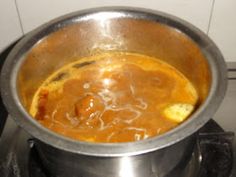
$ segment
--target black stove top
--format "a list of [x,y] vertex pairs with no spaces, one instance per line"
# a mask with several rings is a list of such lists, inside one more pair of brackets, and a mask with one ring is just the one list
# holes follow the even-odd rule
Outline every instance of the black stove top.
[[[211,120],[199,131],[198,135],[197,144],[188,165],[184,171],[184,175],[177,171],[182,167],[176,167],[168,177],[233,177],[232,171],[234,158],[233,142],[234,134],[231,132],[225,132],[215,121]],[[2,104],[2,100],[0,98],[0,177],[51,177],[41,162],[37,152],[34,147],[34,140],[25,131],[18,127],[12,119],[8,115]],[[0,54],[0,67],[2,64],[7,55],[14,45],[13,45]]]

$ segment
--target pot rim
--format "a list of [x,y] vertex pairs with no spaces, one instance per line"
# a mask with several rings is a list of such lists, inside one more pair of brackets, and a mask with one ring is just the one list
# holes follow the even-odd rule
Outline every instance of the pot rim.
[[[13,49],[7,58],[2,70],[1,77],[1,92],[4,104],[13,119],[25,130],[34,137],[45,143],[62,150],[79,154],[94,156],[112,157],[137,155],[140,154],[150,152],[164,148],[180,141],[194,133],[208,121],[218,108],[225,94],[227,85],[227,71],[223,56],[217,47],[211,39],[197,28],[189,23],[171,15],[158,11],[140,8],[122,7],[101,7],[76,12],[57,18],[41,26],[27,34]],[[184,33],[194,41],[198,45],[208,62],[212,77],[212,82],[209,94],[205,101],[193,115],[187,120],[175,128],[161,135],[143,140],[134,142],[122,143],[92,143],[79,141],[68,138],[53,132],[44,127],[29,115],[22,105],[17,95],[16,82],[17,74],[21,64],[24,60],[24,57],[31,48],[35,44],[48,34],[68,25],[92,19],[96,18],[132,18],[158,22],[171,26]]]

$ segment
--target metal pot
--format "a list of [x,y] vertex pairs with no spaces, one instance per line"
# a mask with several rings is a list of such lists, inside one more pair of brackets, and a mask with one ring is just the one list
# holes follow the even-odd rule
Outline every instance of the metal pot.
[[[90,177],[122,177],[126,176],[133,177],[154,176],[165,177],[181,164],[185,167],[188,159],[192,154],[197,130],[208,121],[217,109],[223,98],[226,88],[226,69],[223,57],[214,43],[200,30],[190,24],[170,15],[160,12],[134,8],[113,7],[111,8],[99,8],[76,12],[56,19],[40,27],[26,35],[14,48],[6,60],[1,75],[1,91],[4,102],[12,118],[36,139],[35,143],[41,159],[51,175],[64,177],[69,175],[79,177],[85,176]],[[33,95],[44,79],[50,74],[62,66],[73,61],[74,57],[82,57],[108,50],[135,52],[156,57],[172,65],[182,72],[193,83],[197,90],[200,98],[198,108],[190,118],[180,125],[163,135],[135,142],[125,143],[92,143],[75,141],[52,132],[41,125],[28,114]]]

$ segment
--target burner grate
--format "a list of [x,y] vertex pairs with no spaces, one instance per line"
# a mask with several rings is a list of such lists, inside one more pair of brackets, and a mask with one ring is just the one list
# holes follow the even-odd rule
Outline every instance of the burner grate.
[[204,177],[229,177],[233,166],[233,162],[232,158],[233,156],[232,147],[232,143],[234,135],[233,133],[229,132],[227,133],[223,132],[221,133],[203,133],[199,135],[200,141],[199,139],[199,144],[202,158],[201,167],[199,176]]

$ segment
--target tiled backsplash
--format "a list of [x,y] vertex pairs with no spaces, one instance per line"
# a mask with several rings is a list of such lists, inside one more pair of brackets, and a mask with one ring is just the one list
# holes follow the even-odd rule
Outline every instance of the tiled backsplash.
[[15,2],[14,0],[0,0],[0,51],[4,49],[11,43],[20,37],[23,33],[21,29],[18,15],[16,7]]
[[221,50],[224,56],[227,61],[236,61],[236,0],[215,0],[210,26],[209,35],[216,43]]
[[[113,6],[117,5],[121,6],[134,6],[138,7],[149,8],[159,10],[173,14],[191,22],[206,32],[209,21],[212,0],[150,0],[96,0],[98,1],[90,0],[85,1],[81,0],[69,0],[65,1],[61,0],[42,0],[38,1],[26,0],[18,0],[18,5],[24,31],[27,32],[32,29],[43,23],[48,21],[53,18],[71,12],[83,9],[101,6]],[[198,10],[201,9],[201,11]]]
[[236,51],[233,46],[236,46],[236,11],[234,10],[236,6],[236,0],[230,0],[225,1],[219,0],[147,0],[131,0],[127,1],[123,0],[101,0],[97,1],[91,0],[84,1],[80,0],[42,0],[38,1],[26,0],[1,0],[0,3],[0,50],[3,49],[13,41],[25,33],[50,20],[61,15],[82,9],[103,6],[131,6],[140,7],[163,11],[179,17],[193,24],[209,35],[217,44],[221,50],[227,61],[236,61]]

